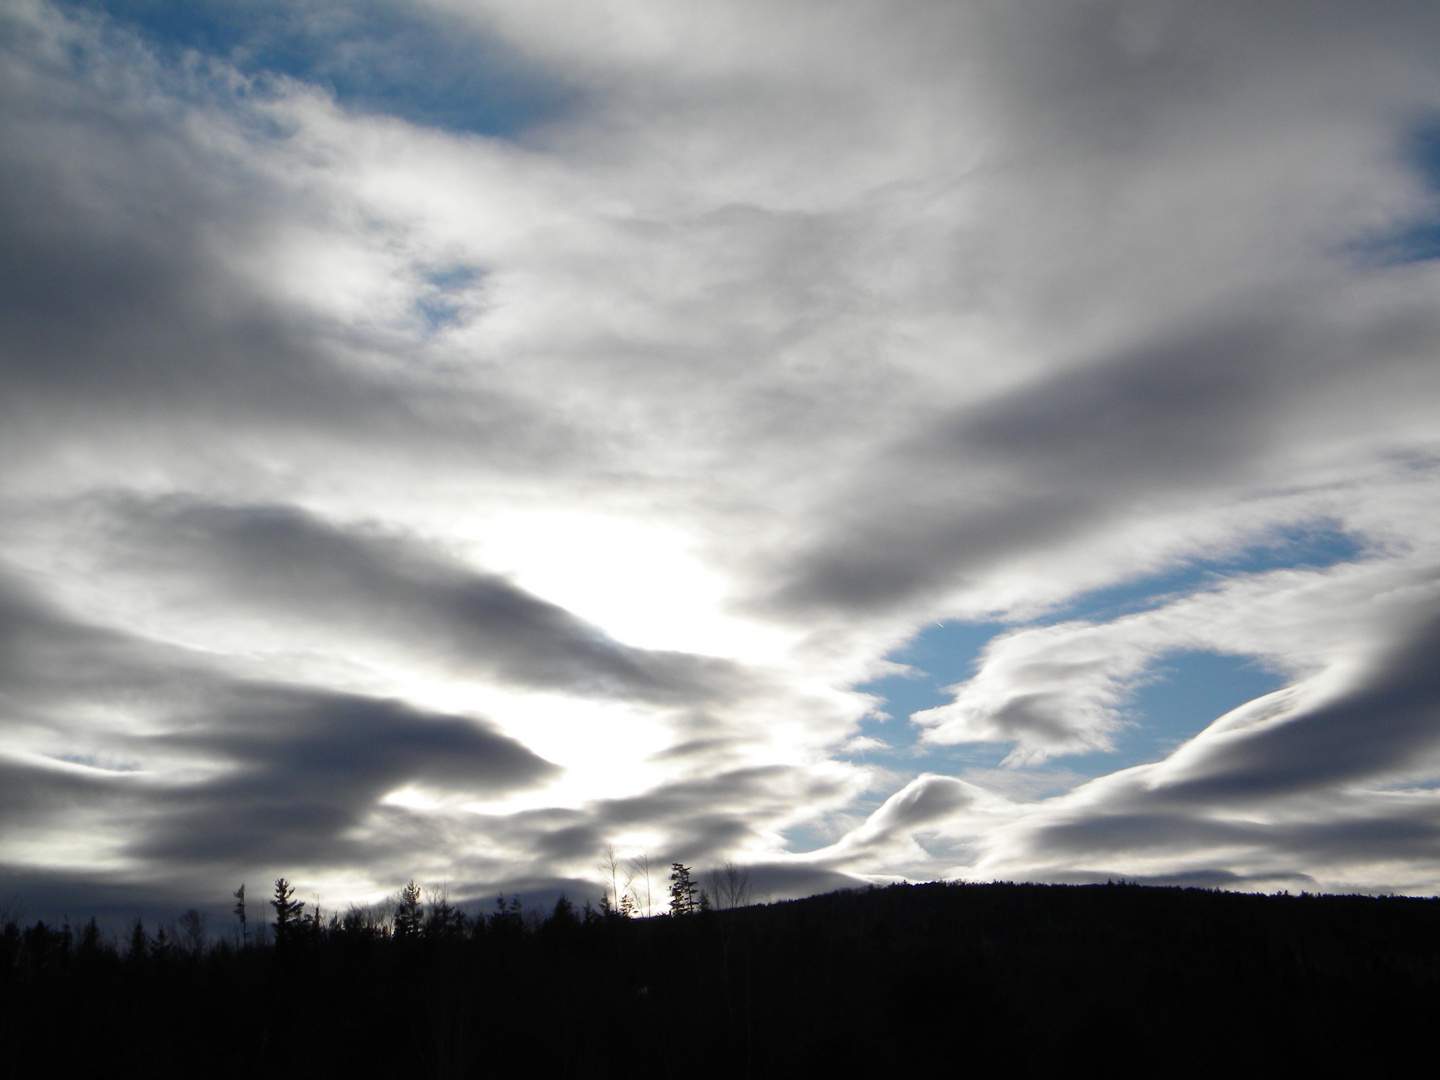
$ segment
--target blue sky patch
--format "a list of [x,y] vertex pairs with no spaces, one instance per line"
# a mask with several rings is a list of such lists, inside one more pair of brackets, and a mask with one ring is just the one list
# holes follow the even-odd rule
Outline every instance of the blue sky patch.
[[1116,734],[1113,750],[1056,758],[1065,768],[1092,777],[1133,766],[1161,760],[1228,711],[1283,687],[1287,679],[1247,657],[1197,651],[1170,654],[1149,671],[1145,682],[1138,687],[1124,713],[1134,723]]
[[[1429,217],[1411,223],[1390,234],[1367,240],[1353,246],[1354,252],[1364,259],[1384,266],[1424,261],[1440,258],[1440,199],[1438,197]],[[1440,120],[1419,127],[1412,132],[1401,149],[1405,164],[1418,172],[1431,192],[1440,197]]]
[[54,756],[54,759],[65,762],[99,770],[122,773],[138,772],[137,766],[128,764],[104,763],[92,755],[63,754]]
[[995,636],[1008,628],[1004,624],[949,622],[927,627],[906,647],[890,655],[889,660],[911,666],[915,674],[886,676],[855,688],[880,697],[887,703],[881,707],[893,717],[891,721],[870,720],[863,723],[864,733],[880,738],[898,748],[915,742],[915,728],[905,721],[911,713],[949,703],[950,699],[944,688],[966,680],[974,674],[981,649]]
[[1283,569],[1320,569],[1356,560],[1366,552],[1362,540],[1327,522],[1281,530],[1266,539],[1228,557],[1195,561],[1157,575],[1083,594],[1056,612],[1030,625],[1042,625],[1077,619],[1101,622],[1155,607],[1172,596],[1187,594],[1216,584],[1225,579]]
[[430,289],[416,301],[415,307],[431,332],[438,331],[459,322],[464,303],[464,292],[483,277],[480,270],[466,266],[453,266],[427,274],[425,280]]
[[60,0],[63,8],[102,14],[140,36],[163,54],[192,50],[227,60],[247,74],[277,73],[326,88],[343,106],[362,112],[392,115],[419,125],[499,137],[514,137],[564,114],[575,98],[575,89],[536,69],[499,41],[462,22],[444,19],[436,12],[373,0],[335,0],[331,3],[298,3],[288,0],[100,0]]
[[1429,187],[1435,192],[1440,193],[1440,120],[1420,128],[1412,135],[1409,143],[1407,156],[1414,167],[1420,171]]

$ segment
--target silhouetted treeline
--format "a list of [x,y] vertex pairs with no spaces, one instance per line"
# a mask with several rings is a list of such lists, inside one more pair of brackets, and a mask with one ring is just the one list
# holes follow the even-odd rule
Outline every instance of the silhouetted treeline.
[[489,914],[470,916],[440,901],[419,912],[412,894],[399,922],[365,917],[298,918],[263,946],[136,930],[119,946],[94,928],[7,925],[0,932],[0,1050],[8,1067],[46,1066],[52,1075],[230,1076],[667,1077],[895,1076],[917,1069],[1030,1075],[1099,1066],[1109,1073],[1179,1075],[1355,1071],[1376,1076],[1406,1067],[1440,1013],[1440,901],[1402,898],[1260,896],[1131,886],[933,885],[840,893],[763,906],[638,921],[562,903],[539,919],[503,901]]

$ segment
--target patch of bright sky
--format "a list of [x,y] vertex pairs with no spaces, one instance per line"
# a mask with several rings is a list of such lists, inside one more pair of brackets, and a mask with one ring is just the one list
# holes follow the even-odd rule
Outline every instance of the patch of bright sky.
[[191,51],[224,59],[248,75],[279,74],[328,89],[342,105],[363,112],[392,115],[413,123],[453,131],[512,138],[563,114],[574,100],[575,90],[529,66],[494,37],[416,6],[373,0],[203,0],[59,0],[64,9],[101,14],[137,34],[163,53]]
[[472,525],[454,524],[474,543],[476,564],[505,575],[521,587],[587,621],[619,641],[641,648],[682,651],[761,662],[781,657],[796,634],[735,616],[726,608],[723,579],[688,552],[685,538],[664,524],[624,515],[579,509],[510,510],[476,517]]

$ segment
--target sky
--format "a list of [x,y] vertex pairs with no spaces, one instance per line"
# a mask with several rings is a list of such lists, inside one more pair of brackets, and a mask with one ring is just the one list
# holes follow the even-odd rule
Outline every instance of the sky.
[[14,0],[0,7],[0,897],[35,914],[221,909],[242,881],[254,895],[282,874],[326,907],[378,901],[412,878],[457,898],[601,896],[600,852],[705,870],[733,859],[771,899],[896,880],[1133,881],[1264,891],[1437,893],[1440,868],[1440,7],[1401,0],[1072,0],[825,0]]

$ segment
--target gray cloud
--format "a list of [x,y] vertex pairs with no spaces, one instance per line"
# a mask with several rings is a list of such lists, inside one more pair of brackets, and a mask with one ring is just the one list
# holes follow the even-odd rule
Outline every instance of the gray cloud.
[[11,588],[0,616],[0,661],[11,707],[5,729],[11,745],[31,746],[29,758],[5,760],[5,795],[0,805],[12,837],[41,838],[51,831],[127,832],[117,853],[154,867],[169,863],[168,875],[194,875],[207,865],[235,871],[246,866],[362,862],[386,845],[358,843],[349,835],[372,815],[404,817],[410,812],[380,806],[384,795],[408,785],[430,786],[476,800],[535,786],[557,775],[557,768],[482,720],[418,709],[402,702],[234,677],[206,656],[112,630],[85,626]]
[[1290,417],[1298,400],[1308,399],[1319,416],[1339,406],[1316,398],[1325,394],[1363,400],[1366,391],[1345,375],[1354,355],[1365,355],[1371,379],[1412,370],[1419,341],[1434,341],[1440,328],[1404,303],[1388,311],[1383,339],[1379,326],[1346,327],[1342,344],[1311,337],[1312,329],[1286,325],[1272,313],[1238,325],[1203,327],[1140,346],[1128,355],[1067,364],[1053,375],[965,409],[905,438],[876,460],[862,496],[828,509],[846,523],[785,567],[792,576],[774,595],[780,609],[884,611],[976,581],[1017,557],[1055,551],[1131,516],[1146,503],[1162,514],[1225,491],[1270,482],[1271,452],[1282,440],[1297,440]]
[[345,837],[387,793],[408,783],[438,786],[479,798],[533,785],[557,770],[519,744],[470,718],[428,715],[401,703],[265,687],[243,687],[203,733],[179,732],[158,737],[165,745],[222,763],[223,770],[214,779],[173,787],[165,794],[163,823],[136,846],[136,855],[194,864],[207,861],[231,864],[257,858],[311,865],[344,865],[365,855],[364,848]]
[[127,806],[132,810],[145,799],[145,794],[135,779],[122,773],[111,773],[53,762],[42,764],[6,760],[0,762],[0,777],[3,781],[3,791],[0,795],[0,820],[8,829],[23,830],[26,826],[62,819],[72,812],[102,807],[112,812]]
[[1440,670],[1434,662],[1440,643],[1440,623],[1432,623],[1384,658],[1359,686],[1318,704],[1243,730],[1236,739],[1216,740],[1166,788],[1170,799],[1203,801],[1271,797],[1329,789],[1340,783],[1373,781],[1423,766],[1440,748]]
[[1309,887],[1343,892],[1370,877],[1370,890],[1412,890],[1434,872],[1440,809],[1432,798],[1404,794],[1327,796],[1324,802],[1282,802],[1251,808],[1257,819],[1247,820],[1219,799],[1204,807],[1168,804],[1163,792],[1150,796],[1134,791],[1116,791],[1099,804],[1064,812],[1019,834],[1002,859],[982,864],[982,872],[1003,876],[1039,875],[1052,880],[1096,880],[1115,875],[1158,884],[1196,884],[1208,887],[1277,889],[1288,881],[1301,880]]
[[11,711],[8,721],[12,727],[53,707],[62,715],[73,703],[111,698],[133,701],[154,701],[201,671],[205,665],[184,650],[76,619],[8,575],[0,574],[0,667]]

